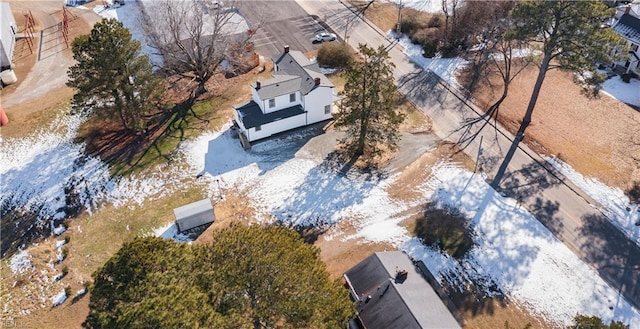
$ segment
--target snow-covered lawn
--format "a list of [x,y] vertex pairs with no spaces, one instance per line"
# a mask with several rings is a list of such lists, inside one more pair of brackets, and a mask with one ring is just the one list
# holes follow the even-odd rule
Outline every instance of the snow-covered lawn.
[[636,79],[632,79],[630,83],[626,83],[618,76],[614,76],[604,82],[602,86],[603,90],[602,91],[609,96],[617,99],[625,103],[633,105],[640,107],[640,80]]
[[325,162],[323,155],[314,154],[301,134],[294,134],[285,139],[265,141],[246,153],[226,128],[221,131],[208,133],[182,147],[193,168],[211,182],[212,190],[219,181],[223,187],[240,186],[250,191],[249,196],[253,206],[267,214],[263,220],[279,220],[296,224],[328,224],[349,220],[359,231],[346,239],[360,237],[376,242],[383,241],[391,243],[418,259],[422,259],[434,273],[454,286],[463,287],[466,282],[472,282],[484,289],[489,295],[499,291],[558,325],[568,325],[577,313],[598,315],[606,320],[618,319],[640,328],[640,314],[627,303],[592,270],[580,260],[529,213],[518,206],[514,200],[505,198],[493,192],[482,178],[452,164],[443,163],[434,168],[432,176],[422,184],[423,200],[435,200],[441,204],[455,206],[472,219],[476,245],[468,257],[458,262],[422,245],[398,224],[406,217],[398,215],[415,203],[391,199],[385,190],[397,176],[383,176],[369,177],[340,175]]
[[172,193],[187,176],[187,171],[181,170],[178,165],[160,167],[145,176],[135,176],[119,179],[110,177],[108,166],[97,158],[84,154],[85,145],[72,143],[78,128],[85,119],[82,115],[60,115],[47,128],[36,132],[25,138],[6,138],[0,142],[3,150],[0,154],[0,202],[7,209],[19,208],[37,213],[37,221],[34,226],[42,228],[50,228],[50,219],[61,219],[67,216],[64,210],[67,205],[67,196],[72,188],[77,194],[77,204],[91,212],[105,202],[118,207],[140,205],[149,198],[159,198]]

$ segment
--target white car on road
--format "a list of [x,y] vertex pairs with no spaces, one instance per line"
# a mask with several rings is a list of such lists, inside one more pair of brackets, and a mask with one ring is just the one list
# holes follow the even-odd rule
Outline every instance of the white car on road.
[[326,41],[333,41],[337,39],[336,35],[334,33],[330,33],[325,32],[317,34],[316,34],[314,38],[312,40],[313,43],[320,43]]

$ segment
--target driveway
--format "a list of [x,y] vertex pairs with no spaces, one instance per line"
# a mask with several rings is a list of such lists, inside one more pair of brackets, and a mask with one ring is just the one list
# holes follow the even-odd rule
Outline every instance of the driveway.
[[[270,58],[282,53],[284,45],[289,45],[292,50],[298,50],[304,53],[317,49],[320,46],[312,44],[311,40],[317,33],[324,32],[333,32],[326,28],[326,25],[319,21],[318,18],[310,15],[295,1],[291,0],[286,0],[282,1],[238,1],[236,5],[247,20],[252,28],[257,28],[257,33],[251,38],[254,44],[258,53],[267,58]],[[277,17],[278,21],[272,21],[271,17]]]

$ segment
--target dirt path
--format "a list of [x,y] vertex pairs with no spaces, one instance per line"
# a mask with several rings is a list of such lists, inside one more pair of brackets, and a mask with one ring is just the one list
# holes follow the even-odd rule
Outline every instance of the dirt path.
[[[39,116],[41,111],[46,108],[55,108],[68,101],[73,94],[72,90],[65,86],[67,79],[67,70],[74,62],[70,48],[67,47],[59,24],[62,20],[62,2],[46,1],[22,1],[14,0],[10,2],[21,32],[24,28],[24,19],[23,14],[30,10],[36,21],[36,32],[33,39],[34,49],[33,53],[29,53],[25,40],[18,40],[20,53],[14,60],[18,77],[18,83],[4,88],[1,92],[1,102],[10,118],[12,124],[3,128],[3,135],[12,135],[16,133],[12,127],[24,124],[33,116]],[[69,33],[70,43],[76,36],[89,32],[92,25],[101,18],[90,9],[68,8],[70,14]]]

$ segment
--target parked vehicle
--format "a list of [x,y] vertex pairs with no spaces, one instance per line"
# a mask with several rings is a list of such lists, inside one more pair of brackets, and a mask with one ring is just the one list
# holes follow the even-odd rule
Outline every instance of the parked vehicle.
[[330,33],[325,32],[317,34],[316,34],[314,38],[312,40],[313,43],[319,43],[327,41],[335,41],[337,38],[335,34],[334,33]]

